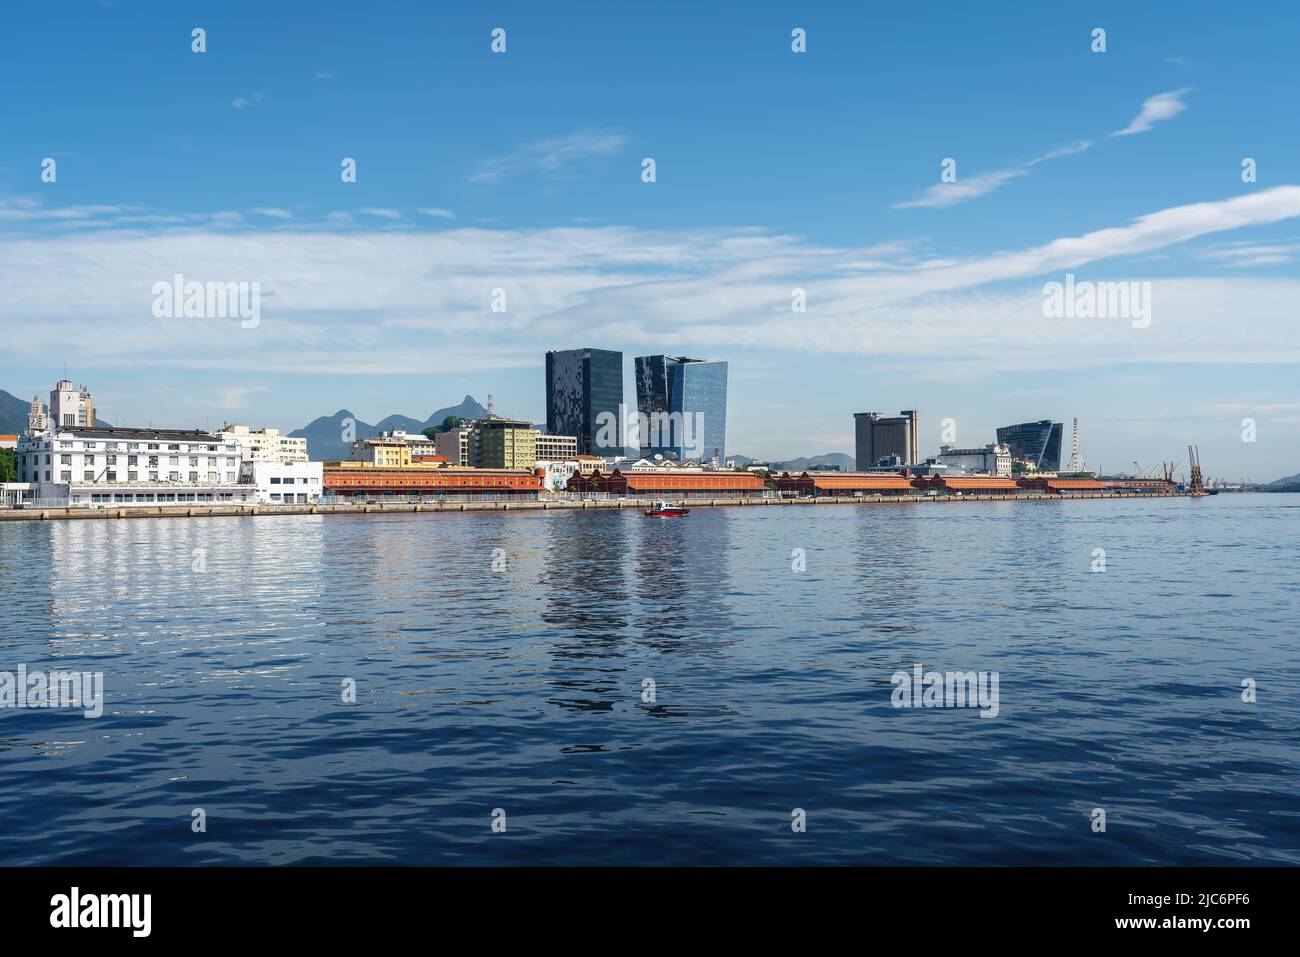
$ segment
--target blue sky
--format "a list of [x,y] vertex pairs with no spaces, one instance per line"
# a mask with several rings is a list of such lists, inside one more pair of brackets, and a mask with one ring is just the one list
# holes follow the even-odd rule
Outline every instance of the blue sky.
[[[589,344],[636,354],[681,352],[731,360],[729,451],[774,458],[851,448],[853,411],[919,408],[924,445],[937,448],[941,419],[955,419],[959,445],[981,444],[1006,422],[1079,416],[1087,462],[1112,470],[1174,457],[1195,441],[1211,474],[1267,480],[1300,471],[1298,133],[1294,4],[961,4],[658,3],[342,4],[190,3],[89,0],[7,9],[0,37],[0,277],[1,387],[24,397],[47,390],[66,365],[112,420],[188,426],[227,419],[292,428],[344,406],[371,422],[393,411],[421,417],[469,392],[507,414],[543,417],[543,351]],[[261,324],[155,318],[150,287],[180,271],[189,279],[261,283]],[[1151,324],[1044,318],[1042,285],[1069,272],[1082,280],[1151,282]],[[357,183],[340,182],[341,158],[357,159]],[[941,160],[956,159],[957,183],[939,183]],[[808,312],[791,313],[792,288],[807,290]],[[506,29],[506,53],[489,51],[492,28]],[[207,30],[207,53],[191,52],[192,28]],[[807,53],[791,52],[792,28],[807,30]],[[492,288],[507,290],[506,313],[489,310]],[[1106,53],[1090,51],[1092,28],[1106,29]],[[1257,182],[1242,183],[1242,158],[1257,160]],[[657,182],[641,182],[642,158],[655,158]],[[41,182],[43,158],[57,160],[57,181]],[[1240,440],[1245,417],[1256,420],[1257,442]]]

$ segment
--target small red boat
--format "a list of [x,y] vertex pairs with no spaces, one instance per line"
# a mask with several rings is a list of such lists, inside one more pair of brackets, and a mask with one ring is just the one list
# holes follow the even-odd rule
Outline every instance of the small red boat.
[[646,510],[644,515],[654,517],[681,517],[685,516],[689,513],[689,509],[681,506],[672,505],[665,501],[660,501],[651,508]]

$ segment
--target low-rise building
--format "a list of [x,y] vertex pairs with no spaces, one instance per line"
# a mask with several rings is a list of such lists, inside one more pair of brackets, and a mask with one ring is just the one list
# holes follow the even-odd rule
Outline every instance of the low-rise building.
[[1102,483],[1094,479],[1076,479],[1053,477],[1049,478],[1036,476],[1022,478],[1017,481],[1018,487],[1026,490],[1047,492],[1059,494],[1074,494],[1104,491],[1105,487]]
[[50,427],[43,431],[24,433],[19,440],[17,452],[18,480],[36,485],[38,499],[63,499],[74,505],[107,504],[161,504],[181,502],[238,503],[254,501],[254,489],[239,482],[240,446],[206,431],[118,427]]
[[323,463],[306,461],[283,462],[279,461],[256,460],[243,463],[241,467],[241,481],[254,487],[257,502],[265,504],[309,504],[317,502],[323,493]]
[[726,497],[761,494],[766,488],[763,478],[750,472],[671,470],[631,471],[624,473],[618,468],[608,474],[596,471],[588,475],[575,475],[569,481],[568,490],[584,493],[597,493],[645,498],[672,497]]
[[911,480],[914,487],[928,494],[945,495],[1016,495],[1019,488],[1012,479],[1004,477],[971,475],[932,475],[915,477]]
[[769,479],[780,492],[812,497],[833,496],[868,496],[873,495],[906,496],[919,494],[906,476],[899,472],[894,473],[856,472],[828,472],[807,470],[795,476],[788,472],[770,475]]
[[535,498],[541,487],[541,479],[533,470],[515,469],[488,469],[430,464],[413,464],[403,467],[385,467],[357,461],[324,462],[323,487],[327,495],[352,498],[375,498],[389,496],[412,498],[439,497],[449,495],[504,495]]
[[218,433],[223,442],[234,441],[239,445],[243,462],[259,461],[302,462],[308,461],[307,441],[305,437],[293,437],[281,434],[278,429],[270,428],[255,431],[244,425],[228,425]]
[[991,443],[982,448],[958,449],[948,445],[941,446],[936,462],[967,473],[984,474],[1008,478],[1012,476],[1012,456],[1009,448],[1005,445]]
[[18,434],[0,434],[0,448],[17,449]]
[[411,444],[403,438],[395,438],[384,432],[379,438],[357,438],[346,456],[350,462],[362,462],[384,468],[394,468],[411,464]]

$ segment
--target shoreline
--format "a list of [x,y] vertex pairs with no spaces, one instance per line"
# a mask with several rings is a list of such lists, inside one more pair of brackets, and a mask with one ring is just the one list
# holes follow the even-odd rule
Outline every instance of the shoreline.
[[[656,504],[652,499],[622,498],[609,500],[564,501],[530,500],[515,502],[463,502],[225,505],[139,505],[104,507],[22,508],[0,510],[0,521],[40,521],[148,518],[195,518],[353,514],[424,513],[483,511],[622,509],[643,509]],[[1158,499],[1195,497],[1185,492],[1163,493],[1124,493],[1088,492],[1068,495],[1037,493],[1009,495],[920,496],[865,498],[848,497],[732,499],[713,499],[685,500],[686,507],[771,507],[835,505],[916,505],[926,503],[949,503],[1007,501],[1063,501],[1081,499]]]

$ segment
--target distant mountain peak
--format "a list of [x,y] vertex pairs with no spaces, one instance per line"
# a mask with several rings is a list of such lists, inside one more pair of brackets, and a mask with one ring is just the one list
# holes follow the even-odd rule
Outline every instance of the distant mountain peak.
[[485,418],[487,410],[467,393],[459,404],[436,410],[423,420],[396,413],[388,415],[373,424],[362,421],[345,408],[339,409],[334,415],[318,417],[305,426],[288,434],[293,437],[307,438],[309,457],[314,460],[332,460],[346,458],[350,448],[350,442],[344,440],[340,422],[349,418],[353,423],[352,433],[357,438],[376,436],[381,432],[400,428],[412,433],[417,433],[430,426],[439,425],[449,416],[465,419]]

